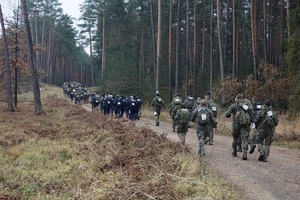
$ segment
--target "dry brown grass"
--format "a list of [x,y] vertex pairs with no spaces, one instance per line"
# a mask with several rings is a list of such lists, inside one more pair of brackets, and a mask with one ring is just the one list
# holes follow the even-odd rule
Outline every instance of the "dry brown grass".
[[43,105],[44,113],[39,116],[34,115],[34,109],[32,103],[26,101],[19,103],[18,109],[12,113],[6,112],[6,105],[0,102],[0,199],[198,199],[202,197],[206,199],[238,199],[237,195],[225,181],[203,167],[197,157],[189,154],[177,143],[172,143],[163,135],[158,135],[151,130],[144,128],[136,128],[133,122],[123,119],[119,120],[102,116],[98,113],[91,113],[65,99],[57,98],[62,95],[50,90],[50,95],[43,95]]

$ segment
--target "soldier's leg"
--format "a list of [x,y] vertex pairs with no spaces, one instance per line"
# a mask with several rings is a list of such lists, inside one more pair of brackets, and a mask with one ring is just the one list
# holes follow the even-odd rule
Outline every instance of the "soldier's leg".
[[201,157],[202,156],[206,154],[204,146],[205,144],[204,139],[205,131],[202,129],[197,129],[197,135],[199,142],[199,148],[198,155],[199,153]]
[[214,135],[213,128],[210,124],[208,130],[209,144],[209,145],[213,145],[213,139]]
[[258,139],[259,133],[257,129],[258,128],[253,128],[252,131],[252,135],[249,139],[249,144],[251,148],[250,150],[250,154],[252,154],[255,150],[256,146],[258,142]]
[[156,126],[159,126],[159,122],[160,110],[156,110],[156,114],[155,118]]
[[240,128],[237,124],[233,123],[232,138],[233,136],[232,149],[232,155],[235,157],[237,157],[237,151],[238,141],[241,136],[240,135]]
[[243,127],[241,130],[242,146],[243,150],[243,154],[242,158],[243,160],[247,160],[248,143],[249,139],[249,131],[247,127]]
[[184,127],[179,125],[177,128],[177,133],[182,145],[185,145],[185,139],[186,133]]
[[240,136],[237,141],[237,150],[238,152],[242,152],[242,137]]
[[172,115],[171,117],[172,119],[172,127],[174,133],[175,131],[176,123],[175,118],[176,117]]
[[267,132],[263,130],[259,130],[259,134],[260,132],[258,142],[258,147],[257,149],[260,154],[259,158],[257,159],[260,161],[264,161],[265,157],[265,153],[263,145],[263,143],[266,138],[266,136]]
[[265,140],[265,145],[264,149],[265,155],[264,162],[267,162],[267,159],[270,153],[270,148],[271,144],[273,141],[273,130],[272,132],[271,130],[267,132]]

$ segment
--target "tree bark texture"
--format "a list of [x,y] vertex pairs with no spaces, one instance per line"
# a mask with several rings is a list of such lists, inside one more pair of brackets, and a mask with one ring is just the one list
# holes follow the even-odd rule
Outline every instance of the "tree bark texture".
[[21,0],[21,4],[23,13],[26,32],[27,43],[28,47],[28,60],[31,72],[31,76],[33,85],[34,101],[35,113],[36,115],[40,115],[42,112],[42,106],[41,102],[40,91],[38,75],[34,60],[35,58],[34,54],[32,38],[29,20],[28,17],[27,7],[26,4],[26,0]]
[[7,101],[8,111],[13,112],[14,110],[12,98],[11,79],[11,74],[9,62],[10,56],[9,57],[8,44],[5,28],[3,16],[1,5],[0,6],[0,19],[2,31],[2,37],[4,46],[5,60],[5,64],[4,62],[5,67],[4,80],[6,91],[7,97]]

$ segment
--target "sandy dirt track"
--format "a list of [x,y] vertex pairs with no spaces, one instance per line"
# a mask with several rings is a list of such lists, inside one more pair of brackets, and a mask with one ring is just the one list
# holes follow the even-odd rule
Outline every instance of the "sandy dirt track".
[[[231,152],[231,146],[232,138],[225,135],[215,134],[214,145],[206,145],[206,156],[201,158],[209,167],[216,171],[230,183],[241,195],[245,199],[258,199],[271,200],[275,199],[286,200],[295,200],[300,199],[300,150],[291,149],[275,146],[271,146],[271,151],[267,163],[258,161],[259,154],[256,150],[253,154],[248,154],[248,160],[244,161],[241,158],[243,153],[239,153],[237,158],[232,157]],[[166,133],[168,138],[172,141],[179,142],[177,134],[172,132],[171,124],[161,122],[159,127],[155,126],[154,120],[142,118],[141,120],[136,122],[137,126],[145,126],[161,134]],[[186,140],[186,143],[196,154],[199,148],[198,141],[195,133],[195,129],[189,129]]]
[[[243,153],[239,153],[237,158],[232,157],[231,152],[231,146],[232,138],[227,136],[215,134],[214,141],[214,145],[206,145],[206,155],[201,158],[205,164],[226,179],[240,194],[245,200],[251,200],[255,199],[260,200],[300,200],[300,150],[296,149],[291,149],[280,147],[273,145],[267,163],[258,161],[259,154],[257,150],[252,154],[248,154],[248,160],[245,161],[241,159]],[[176,142],[180,141],[176,133],[172,132],[171,124],[162,122],[161,121],[160,126],[155,126],[154,120],[143,118],[135,123],[137,127],[147,127],[153,130],[159,134],[166,134],[170,141]],[[198,141],[195,133],[195,129],[191,128],[187,134],[186,141],[186,145],[192,149],[196,154],[199,148]],[[87,105],[82,105],[86,110],[91,111],[91,107]]]

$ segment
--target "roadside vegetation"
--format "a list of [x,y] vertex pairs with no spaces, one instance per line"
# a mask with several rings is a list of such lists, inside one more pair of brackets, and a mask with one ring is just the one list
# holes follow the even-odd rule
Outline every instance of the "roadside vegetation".
[[104,117],[94,112],[88,112],[79,106],[73,104],[63,97],[61,88],[43,86],[41,90],[43,105],[43,114],[39,116],[34,115],[34,107],[31,100],[31,94],[20,94],[21,101],[18,105],[15,112],[6,112],[6,104],[0,102],[0,199],[133,199],[239,199],[237,193],[221,178],[201,163],[201,159],[179,144],[170,142],[164,135],[158,135],[150,129],[135,127],[134,123],[123,119],[119,120],[108,117]]

